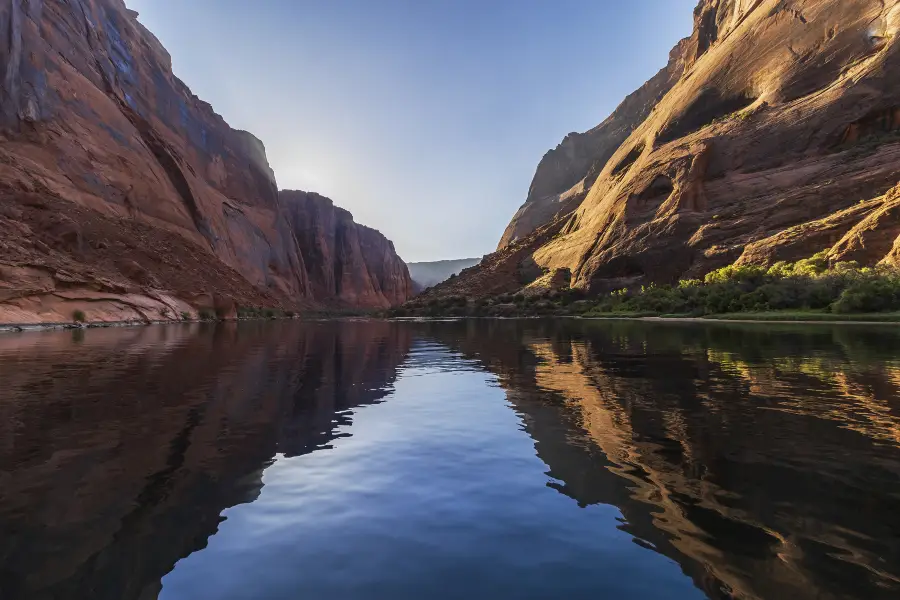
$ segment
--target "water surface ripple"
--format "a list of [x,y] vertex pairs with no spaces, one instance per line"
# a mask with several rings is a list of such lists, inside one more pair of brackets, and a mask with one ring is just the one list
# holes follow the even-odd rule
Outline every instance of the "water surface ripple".
[[188,600],[203,599],[621,598],[874,599],[900,597],[900,332],[884,327],[665,324],[535,320],[530,321],[247,323],[0,335],[0,599]]

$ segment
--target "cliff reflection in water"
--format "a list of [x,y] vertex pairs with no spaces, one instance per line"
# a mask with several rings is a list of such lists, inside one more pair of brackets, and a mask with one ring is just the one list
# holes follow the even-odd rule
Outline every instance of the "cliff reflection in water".
[[598,503],[618,505],[625,519],[621,527],[639,543],[675,559],[710,598],[896,598],[900,592],[900,334],[894,329],[792,326],[660,324],[601,322],[532,325],[514,322],[470,324],[465,337],[436,327],[434,334],[488,365],[499,377],[553,477],[564,483],[557,488],[583,506]]
[[265,323],[217,326],[184,326],[76,332],[0,336],[0,378],[3,382],[0,414],[0,598],[131,599],[156,598],[162,578],[180,558],[204,547],[219,525],[222,509],[254,500],[260,492],[262,472],[277,453],[292,456],[328,446],[338,425],[349,422],[348,408],[379,401],[386,395],[411,343],[411,331],[381,322],[272,327]]
[[[164,577],[181,558],[206,547],[229,507],[256,500],[262,487],[262,473],[277,455],[296,456],[329,447],[338,435],[355,435],[352,408],[389,399],[397,373],[418,377],[479,368],[495,375],[553,480],[547,484],[574,501],[562,503],[570,510],[602,504],[620,508],[620,527],[652,556],[669,556],[709,598],[897,598],[900,584],[900,333],[888,328],[742,326],[561,321],[472,321],[452,323],[335,322],[171,327],[0,336],[0,598],[154,599]],[[471,503],[489,502],[490,482],[466,488]],[[429,475],[427,460],[411,457],[403,466],[418,478]],[[433,434],[448,443],[471,414]],[[495,531],[473,525],[472,537]],[[422,426],[412,418],[403,428]]]

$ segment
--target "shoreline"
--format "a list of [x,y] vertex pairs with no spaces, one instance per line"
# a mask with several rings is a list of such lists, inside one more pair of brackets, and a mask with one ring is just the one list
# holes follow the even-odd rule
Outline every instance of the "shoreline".
[[135,327],[205,323],[284,320],[302,320],[311,322],[352,318],[373,319],[402,322],[435,322],[480,319],[514,320],[523,319],[572,319],[588,321],[636,321],[662,323],[709,323],[800,325],[891,325],[896,326],[900,325],[900,320],[880,319],[876,313],[872,319],[859,319],[861,315],[849,316],[845,319],[788,319],[751,317],[747,318],[735,318],[729,315],[722,318],[706,317],[633,316],[625,315],[591,316],[576,315],[479,317],[473,316],[400,317],[394,318],[375,316],[332,316],[312,315],[305,319],[303,317],[286,319],[256,318],[233,319],[224,321],[214,320],[189,320],[119,321],[76,323],[66,322],[44,323],[18,323],[0,324],[0,333],[17,333]]
[[586,320],[620,320],[674,323],[678,322],[699,323],[779,324],[830,325],[900,325],[900,321],[884,320],[819,319],[784,319],[746,318],[685,317],[641,316],[624,316],[592,317],[576,316],[575,318]]
[[169,320],[154,320],[152,321],[118,321],[78,323],[66,322],[34,323],[9,323],[0,324],[0,333],[18,333],[47,331],[76,330],[130,327],[141,327],[158,325],[200,323],[206,321],[196,320],[179,321]]
[[144,321],[140,320],[120,321],[68,322],[22,323],[0,323],[0,334],[7,333],[16,333],[57,331],[136,327],[143,327],[159,325],[182,325],[207,323],[277,321],[291,321],[302,320],[308,322],[318,322],[326,320],[353,319],[369,319],[382,317],[350,314],[344,315],[331,315],[320,313],[311,313],[307,315],[291,317],[267,317],[223,319],[155,320]]
[[170,325],[250,321],[289,320],[296,320],[289,318],[273,319],[261,317],[257,318],[229,319],[221,320],[216,319],[210,320],[195,319],[185,320],[120,321],[103,321],[78,323],[66,322],[38,323],[18,323],[0,324],[0,333],[16,333],[50,331],[98,329],[134,327],[144,327],[158,325]]

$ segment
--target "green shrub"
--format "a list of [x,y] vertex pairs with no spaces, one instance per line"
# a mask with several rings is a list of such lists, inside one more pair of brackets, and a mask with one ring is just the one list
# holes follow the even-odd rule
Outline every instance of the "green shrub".
[[210,309],[203,308],[198,313],[199,319],[203,321],[209,321],[215,319],[215,313]]
[[86,319],[85,313],[81,310],[74,310],[73,313],[73,321],[77,323],[84,323]]
[[767,267],[751,265],[730,265],[709,273],[702,279],[683,280],[674,285],[647,285],[640,288],[621,289],[589,301],[584,290],[564,288],[536,296],[501,294],[492,299],[479,299],[469,302],[465,296],[447,296],[409,304],[407,308],[413,314],[432,316],[550,315],[554,314],[687,315],[698,316],[718,314],[777,311],[794,311],[797,315],[809,311],[843,313],[879,312],[900,310],[900,270],[890,267],[862,268],[854,262],[830,263],[825,253],[791,263],[782,261]]
[[830,265],[825,255],[821,254],[792,263],[781,261],[768,268],[749,265],[731,265],[709,273],[703,280],[683,280],[676,286],[649,285],[637,290],[618,290],[601,299],[592,312],[615,313],[690,314],[695,315],[783,310],[816,311],[851,313],[900,310],[900,271],[889,267],[861,268],[855,262],[843,262]]
[[180,314],[183,321],[188,321],[191,319],[191,315],[187,312],[183,310]]
[[832,310],[837,313],[865,313],[890,311],[900,309],[900,277],[880,276],[876,275],[853,281],[842,292],[832,306]]
[[766,268],[752,265],[739,266],[731,265],[707,274],[704,279],[704,283],[709,284],[733,282],[748,282],[755,283],[760,282],[766,273]]

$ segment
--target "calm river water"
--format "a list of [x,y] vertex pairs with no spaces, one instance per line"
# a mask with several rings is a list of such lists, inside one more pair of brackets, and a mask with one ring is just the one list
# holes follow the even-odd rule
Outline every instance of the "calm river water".
[[242,323],[0,335],[0,597],[5,600],[402,599],[646,598],[871,599],[900,597],[900,330],[887,327],[665,324],[567,320],[545,321]]

